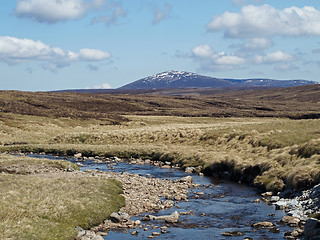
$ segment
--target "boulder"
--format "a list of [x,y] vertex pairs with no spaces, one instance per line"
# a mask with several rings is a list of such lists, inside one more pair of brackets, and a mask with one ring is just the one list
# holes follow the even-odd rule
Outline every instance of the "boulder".
[[276,202],[280,200],[280,197],[278,196],[272,196],[270,200],[270,202]]
[[274,203],[276,210],[284,210],[288,207],[288,203],[285,201],[280,200]]
[[95,235],[92,239],[93,240],[104,240],[104,238],[103,237],[99,235]]
[[271,192],[264,192],[266,193],[262,193],[261,196],[266,197],[270,196],[268,197],[270,197],[274,194]]
[[255,222],[252,226],[252,227],[261,228],[271,228],[275,226],[272,222],[264,221],[256,223]]
[[170,208],[174,206],[175,204],[175,202],[171,200],[165,200],[160,202],[162,203],[160,204],[164,205],[165,208]]
[[311,218],[307,219],[304,229],[304,239],[307,240],[320,240],[320,221],[314,218]]
[[178,181],[185,183],[190,184],[194,183],[193,182],[193,177],[191,176],[187,176],[182,178]]
[[310,194],[310,198],[314,199],[319,198],[320,194],[320,184],[317,185],[313,187],[311,192]]
[[147,215],[142,218],[142,221],[159,220],[163,220],[167,223],[175,223],[179,221],[180,214],[176,211],[172,213],[173,214],[160,216]]
[[176,211],[174,212],[170,215],[166,216],[162,216],[162,218],[157,217],[159,218],[157,219],[155,220],[160,220],[162,219],[166,221],[164,222],[171,223],[175,223],[179,221],[180,214]]
[[160,168],[165,169],[171,169],[171,166],[169,165],[164,165]]
[[86,231],[80,227],[78,226],[74,228],[77,229],[75,230],[79,232],[78,233],[76,239],[79,239],[86,234]]
[[76,227],[76,229],[78,232],[78,234],[76,238],[74,239],[79,240],[103,240],[103,237],[101,235],[97,234],[96,233],[92,231],[88,231],[84,230],[80,227]]
[[185,170],[186,173],[193,173],[195,170],[195,168],[193,167],[187,167]]
[[113,212],[112,214],[111,212],[110,219],[111,221],[115,223],[120,223],[127,222],[130,218],[129,214],[128,214],[124,212]]
[[299,222],[300,224],[300,219],[296,217],[290,216],[284,216],[283,218],[282,216],[281,223],[284,223],[290,226],[295,227],[293,226],[298,226]]

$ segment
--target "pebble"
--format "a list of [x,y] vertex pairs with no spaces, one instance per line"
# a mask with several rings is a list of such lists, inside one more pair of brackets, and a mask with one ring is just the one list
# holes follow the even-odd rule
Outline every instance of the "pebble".
[[272,196],[270,200],[270,202],[276,202],[280,200],[280,197],[278,196]]
[[134,225],[138,226],[142,223],[141,222],[140,220],[136,220],[134,223]]
[[138,235],[139,232],[137,231],[133,231],[132,233],[131,231],[131,235]]
[[262,193],[261,196],[265,197],[274,195],[271,193],[273,192],[264,192],[266,193]]
[[254,223],[252,226],[252,227],[261,228],[270,228],[274,227],[274,224],[271,222],[265,221],[261,221],[263,222]]
[[226,236],[230,237],[235,236],[242,236],[245,234],[239,231],[234,231],[232,232],[225,232],[221,233],[222,236]]
[[163,226],[160,228],[162,232],[162,230],[166,231],[167,229],[167,227],[165,226]]
[[[112,218],[115,222],[107,220],[102,224],[96,227],[92,228],[95,231],[108,231],[109,229],[122,228],[135,228],[141,225],[140,220],[133,221],[129,220],[130,216],[137,215],[147,212],[157,211],[172,207],[176,203],[170,199],[174,199],[178,201],[187,201],[188,188],[192,187],[193,179],[190,175],[181,179],[174,180],[152,178],[140,176],[136,174],[130,174],[126,172],[121,173],[121,174],[113,172],[106,172],[90,171],[90,174],[94,174],[95,176],[116,179],[123,183],[124,196],[126,200],[126,206],[121,209],[119,213],[114,213]],[[177,222],[179,215],[178,211],[177,216],[165,220],[172,222]],[[120,212],[121,217],[115,220],[119,215]],[[163,200],[164,197],[170,200]],[[125,216],[123,220],[120,218]],[[121,213],[127,213],[124,215]]]

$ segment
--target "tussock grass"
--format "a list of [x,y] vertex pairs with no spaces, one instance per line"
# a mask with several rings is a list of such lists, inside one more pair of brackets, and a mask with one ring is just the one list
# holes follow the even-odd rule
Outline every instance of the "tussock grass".
[[0,230],[2,239],[50,239],[54,240],[59,239],[73,239],[76,235],[75,226],[80,226],[84,228],[89,228],[103,222],[113,211],[117,211],[120,207],[124,206],[124,198],[120,195],[122,191],[121,183],[115,180],[84,176],[79,176],[69,173],[45,171],[41,174],[34,174],[22,175],[26,168],[36,167],[39,170],[41,166],[47,170],[53,167],[64,168],[71,164],[65,161],[52,161],[45,159],[31,159],[31,158],[1,154],[0,157],[0,164],[1,168],[8,167],[18,167],[18,174],[8,174],[3,172],[0,176]]
[[[229,172],[233,179],[254,184],[262,189],[277,191],[287,188],[305,188],[320,181],[317,174],[319,170],[319,146],[320,120],[315,119],[303,120],[293,120],[277,118],[218,118],[162,116],[148,116],[126,115],[125,118],[131,120],[120,125],[105,125],[103,120],[73,120],[63,118],[55,119],[50,118],[9,114],[10,118],[16,123],[0,121],[4,130],[0,135],[0,142],[8,142],[0,147],[0,151],[9,151],[42,152],[55,154],[72,155],[78,152],[82,152],[84,156],[109,156],[147,158],[178,163],[184,167],[191,166],[203,166],[206,172],[216,173]],[[7,144],[11,141],[17,144]],[[307,167],[312,165],[312,171]],[[299,173],[295,170],[299,168]]]
[[80,170],[78,166],[67,161],[63,161],[63,160],[58,161],[46,159],[39,159],[28,157],[21,157],[4,154],[0,154],[0,172],[9,173],[20,174],[24,174],[39,173],[45,171],[47,172],[52,171],[66,170],[68,166],[72,166],[71,167],[76,170]]

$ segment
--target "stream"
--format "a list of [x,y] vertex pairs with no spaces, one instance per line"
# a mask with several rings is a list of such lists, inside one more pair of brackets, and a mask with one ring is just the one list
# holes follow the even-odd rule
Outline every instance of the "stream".
[[[139,228],[131,230],[121,230],[111,231],[103,239],[147,239],[153,232],[158,231],[161,226],[168,226],[167,233],[155,238],[158,239],[178,239],[189,240],[200,239],[204,240],[211,239],[239,239],[250,238],[256,240],[261,239],[284,239],[284,233],[294,229],[286,225],[279,224],[280,219],[285,215],[284,211],[275,210],[274,206],[270,206],[262,201],[259,203],[253,203],[254,200],[261,197],[255,188],[232,182],[204,176],[199,176],[196,174],[188,174],[180,170],[164,169],[150,165],[139,165],[129,164],[125,162],[115,162],[111,171],[105,163],[97,163],[93,160],[87,160],[82,163],[81,171],[88,169],[93,170],[121,172],[126,172],[143,176],[151,175],[151,177],[156,178],[175,179],[191,175],[195,183],[200,185],[200,187],[189,189],[188,202],[178,202],[175,207],[168,209],[162,210],[156,213],[146,213],[142,215],[132,217],[131,220],[141,220],[143,216],[147,214],[158,215],[168,215],[175,211],[184,212],[193,211],[194,215],[181,215],[178,223],[169,225],[161,221],[142,222],[142,224],[151,225],[148,231]],[[272,232],[268,229],[261,229],[250,227],[254,223],[262,221],[268,221],[273,222],[280,231],[279,233]],[[33,154],[27,156],[40,158],[61,159],[66,159],[72,162],[76,162],[74,158],[67,158]],[[245,235],[230,237],[220,235],[225,232],[241,231]],[[133,231],[139,231],[138,236],[133,236],[129,233]],[[152,230],[152,226],[157,226],[159,228]],[[213,186],[212,188],[207,186]]]

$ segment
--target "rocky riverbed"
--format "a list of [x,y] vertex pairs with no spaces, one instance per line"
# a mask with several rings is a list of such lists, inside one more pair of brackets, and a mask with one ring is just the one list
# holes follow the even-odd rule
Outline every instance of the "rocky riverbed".
[[[138,220],[134,221],[130,219],[132,216],[147,212],[157,211],[173,207],[176,203],[176,201],[188,201],[187,195],[188,193],[188,189],[197,186],[193,182],[193,178],[189,176],[178,179],[174,181],[170,180],[153,178],[140,176],[136,174],[131,174],[124,172],[120,174],[113,172],[104,172],[96,170],[98,171],[89,171],[81,174],[89,174],[96,177],[110,178],[119,180],[123,185],[124,196],[126,201],[126,206],[119,211],[111,214],[110,219],[108,219],[102,224],[91,229],[91,231],[84,231],[83,229],[79,229],[79,234],[77,239],[81,240],[90,239],[95,239],[97,240],[99,235],[107,236],[108,231],[115,229],[124,228],[131,229],[140,227],[142,221]],[[172,215],[157,217],[150,217],[159,220],[163,220],[169,223],[177,222],[180,214],[176,212]],[[93,234],[97,231],[98,235]]]
[[[230,238],[241,239],[301,239],[306,218],[306,214],[318,212],[319,202],[319,187],[303,192],[303,194],[292,199],[284,199],[282,195],[274,196],[270,193],[264,193],[262,197],[258,199],[255,190],[234,183],[224,182],[220,186],[219,181],[214,183],[208,178],[202,176],[200,168],[187,168],[186,172],[178,171],[179,167],[168,162],[161,162],[137,159],[124,160],[116,158],[103,159],[97,158],[83,158],[80,154],[69,160],[74,162],[81,167],[82,172],[75,171],[71,174],[80,175],[89,175],[97,177],[117,179],[123,183],[124,196],[126,200],[126,206],[118,212],[112,214],[110,218],[102,224],[87,231],[80,229],[78,239],[110,239],[116,238],[131,239],[116,229],[125,229],[129,236],[134,235],[139,235],[139,239],[152,238],[160,234],[169,234],[169,238],[163,237],[161,238],[189,239],[190,234],[197,234],[204,239],[209,239],[213,237],[220,239]],[[308,232],[305,239],[317,240],[319,223],[317,219],[307,222]],[[265,204],[260,200],[265,200],[269,205]],[[280,210],[285,210],[289,216],[285,216],[284,211]],[[179,230],[183,228],[183,233]]]
[[303,226],[304,230],[304,240],[320,240],[320,221],[318,220],[320,217],[320,184],[315,186],[311,189],[303,191],[300,193],[296,193],[290,198],[284,198],[285,193],[279,194],[279,196],[274,196],[269,199],[274,204],[276,209],[283,210],[294,220],[293,225],[297,226],[298,224]]

